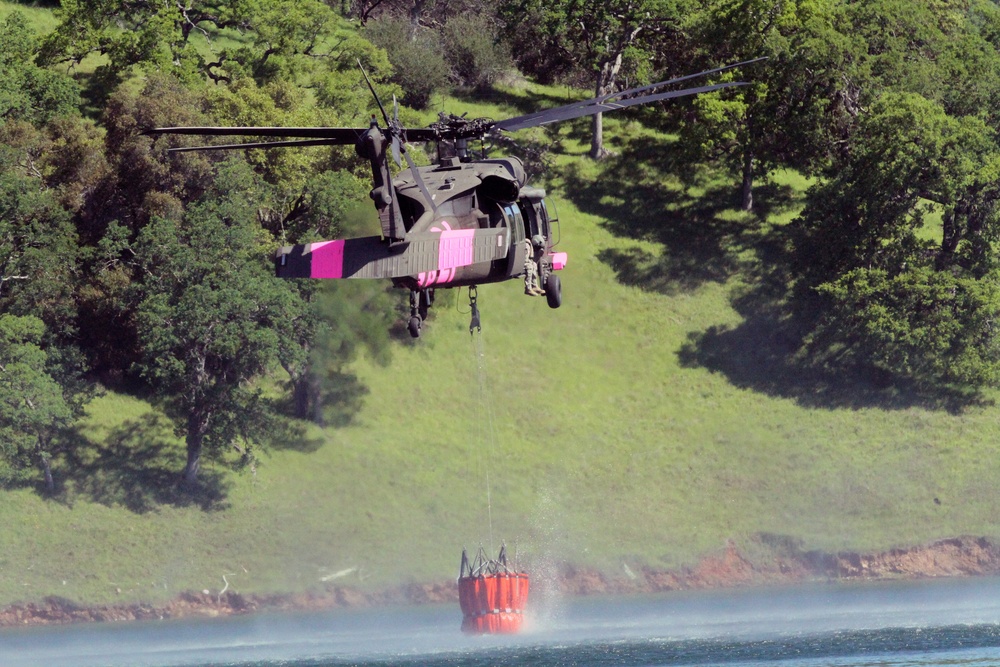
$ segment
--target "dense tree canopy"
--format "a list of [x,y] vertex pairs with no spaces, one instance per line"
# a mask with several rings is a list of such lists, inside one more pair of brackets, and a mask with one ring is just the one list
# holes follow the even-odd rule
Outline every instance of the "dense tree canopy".
[[237,445],[242,459],[251,455],[250,447],[263,439],[254,427],[262,422],[260,390],[249,386],[250,381],[266,371],[279,346],[277,318],[290,294],[267,269],[259,245],[251,195],[257,179],[244,163],[236,161],[222,164],[215,186],[179,220],[156,217],[142,229],[136,244],[136,261],[142,266],[141,299],[136,313],[138,341],[144,355],[139,363],[142,374],[162,396],[186,441],[188,457],[183,477],[187,484],[195,484],[204,447],[218,455]]
[[48,371],[47,354],[42,348],[44,325],[38,318],[0,314],[0,481],[21,481],[29,477],[31,469],[42,470],[47,490],[54,491],[54,480],[51,468],[52,448],[59,431],[68,427],[75,415],[58,382]]
[[[535,41],[538,47],[517,52],[529,58],[539,48],[560,54],[571,64],[590,72],[595,98],[614,92],[622,74],[627,72],[632,83],[648,82],[652,73],[650,65],[658,35],[676,29],[681,22],[685,5],[684,0],[568,0],[561,2],[550,2],[543,0],[507,0],[501,4],[500,12],[507,22],[507,32],[518,36],[518,44]],[[594,114],[592,122],[591,157],[600,158],[606,154],[603,144],[602,114]]]
[[13,13],[0,26],[0,42],[4,45],[0,53],[0,119],[18,119],[42,124],[54,117],[75,112],[79,104],[79,92],[76,83],[65,75],[37,66],[34,61],[38,51],[38,41],[21,13]]

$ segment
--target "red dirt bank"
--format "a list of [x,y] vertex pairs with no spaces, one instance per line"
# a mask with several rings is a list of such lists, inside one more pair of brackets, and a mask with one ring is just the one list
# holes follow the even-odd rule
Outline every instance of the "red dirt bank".
[[[615,577],[567,564],[553,581],[534,584],[556,586],[562,593],[579,595],[600,594],[628,594],[697,589],[747,587],[815,581],[906,579],[1000,574],[1000,546],[987,538],[963,537],[943,540],[925,545],[868,554],[845,552],[833,554],[803,550],[790,539],[772,536],[758,536],[754,551],[766,554],[751,559],[730,542],[720,553],[708,555],[693,567],[670,571],[622,567],[627,576]],[[223,616],[269,610],[317,610],[395,604],[414,604],[457,601],[457,588],[453,582],[410,586],[379,593],[363,593],[347,587],[333,586],[318,592],[272,596],[262,596],[227,593],[220,597],[201,593],[185,593],[165,605],[130,604],[88,607],[60,598],[49,597],[40,602],[15,605],[0,610],[0,626],[177,618],[193,616]]]

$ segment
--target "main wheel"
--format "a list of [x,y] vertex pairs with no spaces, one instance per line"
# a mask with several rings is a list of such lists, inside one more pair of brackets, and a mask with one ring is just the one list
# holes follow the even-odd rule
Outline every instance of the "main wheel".
[[410,334],[412,338],[418,338],[420,335],[422,320],[418,317],[415,316],[410,318],[408,325],[408,329]]
[[561,283],[560,278],[551,272],[546,279],[545,290],[547,301],[550,308],[556,308],[560,307],[562,301],[561,296]]

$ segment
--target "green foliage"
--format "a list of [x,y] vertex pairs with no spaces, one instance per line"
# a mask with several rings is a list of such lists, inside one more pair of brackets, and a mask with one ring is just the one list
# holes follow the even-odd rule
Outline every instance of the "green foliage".
[[857,269],[848,272],[833,282],[821,285],[818,291],[832,301],[815,330],[806,340],[807,348],[814,348],[813,359],[840,368],[855,366],[872,366],[888,377],[911,382],[920,387],[934,389],[948,387],[960,392],[996,383],[1000,369],[1000,344],[993,330],[993,324],[1000,315],[1000,283],[995,275],[985,279],[958,278],[947,272],[934,271],[928,268],[915,268],[893,276],[880,269]]
[[[65,341],[73,338],[75,310],[73,294],[73,280],[79,249],[69,213],[60,204],[54,192],[43,187],[34,159],[39,157],[29,139],[22,136],[27,145],[0,145],[0,312],[41,318],[49,328],[50,343],[58,339]],[[7,136],[25,127],[9,124],[0,129],[0,137]]]
[[544,84],[550,84],[573,71],[575,64],[572,52],[566,49],[556,48],[554,43],[558,33],[554,34],[550,27],[559,23],[550,21],[545,3],[505,2],[499,5],[499,14],[504,22],[504,37],[510,45],[513,58],[519,70]]
[[370,185],[351,174],[343,171],[323,171],[312,176],[307,182],[303,192],[302,214],[290,221],[290,225],[283,230],[286,238],[295,242],[308,242],[351,235],[363,235],[363,230],[352,229],[351,217],[367,196]]
[[980,2],[954,2],[914,3],[897,0],[868,0],[864,2],[848,4],[849,25],[843,29],[853,31],[868,48],[864,58],[865,70],[879,87],[914,92],[941,103],[950,115],[968,115],[995,106],[999,73],[997,49],[988,42],[980,28],[989,19],[996,21],[997,9]]
[[370,92],[358,71],[358,61],[376,82],[383,79],[393,70],[385,50],[376,46],[354,29],[341,28],[335,31],[331,39],[330,58],[326,69],[315,73],[313,77],[317,101],[324,107],[331,109],[342,119],[349,119],[353,122],[363,122],[367,119],[371,105]]
[[827,165],[855,121],[860,84],[854,68],[866,45],[844,29],[842,2],[772,2],[753,0],[721,0],[707,3],[691,23],[694,42],[716,44],[711,63],[717,65],[767,56],[768,62],[725,74],[723,80],[742,80],[750,85],[695,97],[690,105],[694,113],[683,113],[680,130],[687,149],[700,159],[707,157],[723,160],[734,174],[739,174],[743,209],[752,210],[755,179],[764,180],[772,170],[782,165],[814,171]]
[[[222,122],[243,126],[300,126],[317,124],[308,110],[304,108],[293,85],[283,82],[275,82],[260,86],[251,79],[241,79],[228,86],[213,86],[206,91],[206,105],[208,113]],[[271,151],[258,150],[246,152],[246,157],[269,184],[274,185],[287,196],[297,195],[314,169],[315,153],[299,150]]]
[[[46,38],[39,57],[44,64],[65,62],[80,63],[89,55],[98,53],[108,59],[95,75],[106,93],[133,70],[168,72],[190,81],[194,72],[219,82],[228,82],[251,76],[259,83],[295,78],[309,73],[314,67],[311,57],[319,52],[336,18],[331,9],[319,0],[281,0],[277,2],[248,1],[235,3],[206,0],[185,5],[155,4],[130,0],[66,0],[58,11],[59,25]],[[237,35],[235,42],[216,48],[215,37]],[[195,45],[194,39],[203,41],[204,46]]]
[[[995,382],[994,338],[985,324],[993,314],[997,284],[993,257],[999,219],[992,203],[978,200],[972,211],[962,205],[971,192],[980,192],[985,182],[996,182],[991,132],[977,119],[954,119],[938,104],[912,93],[886,93],[863,119],[854,151],[835,178],[815,188],[799,221],[795,250],[798,293],[793,303],[807,319],[815,316],[819,322],[807,339],[806,349],[825,364],[871,364],[889,375],[925,386],[982,388]],[[934,245],[920,237],[929,198],[948,207],[946,227],[954,238],[950,252],[934,254]]]
[[425,30],[412,31],[410,24],[402,19],[386,17],[368,23],[363,32],[364,36],[386,51],[393,68],[390,81],[399,85],[403,92],[402,102],[416,109],[423,109],[428,106],[432,95],[447,86],[449,67],[442,53],[442,46],[436,34]]
[[[505,32],[511,39],[516,54],[524,39],[537,39],[545,48],[564,52],[580,72],[589,72],[596,98],[615,92],[620,77],[631,75],[634,83],[642,83],[652,70],[645,62],[654,58],[656,40],[654,36],[664,25],[679,19],[683,3],[675,0],[569,0],[561,2],[544,2],[540,0],[507,0],[501,4],[498,13],[506,22]],[[598,160],[608,154],[603,144],[601,113],[592,116],[591,157]]]
[[252,202],[249,197],[258,182],[245,165],[235,161],[222,165],[214,189],[203,202],[190,208],[182,222],[155,217],[140,233],[136,254],[143,267],[142,299],[137,311],[137,332],[142,351],[141,372],[165,402],[178,430],[186,439],[189,460],[183,476],[188,485],[195,483],[203,450],[209,458],[222,460],[233,448],[240,454],[236,463],[243,464],[254,460],[253,447],[266,441],[267,416],[258,391],[247,384],[266,370],[274,359],[278,347],[277,321],[281,301],[288,299],[288,290],[270,274],[257,251]]
[[50,467],[53,441],[59,431],[66,428],[75,416],[64,397],[60,385],[47,371],[47,355],[41,347],[44,333],[44,325],[41,320],[30,316],[22,317],[5,314],[0,316],[0,483],[22,482],[43,471],[48,491],[55,489]]
[[79,89],[75,82],[65,75],[36,66],[33,61],[39,49],[34,33],[23,14],[16,11],[0,24],[0,44],[4,45],[0,53],[0,119],[44,123],[57,116],[75,113],[80,102]]
[[922,224],[922,196],[946,187],[948,165],[962,164],[963,125],[946,115],[940,106],[915,94],[886,94],[863,119],[858,142],[849,162],[843,165],[836,177],[816,188],[800,222],[806,234],[797,251],[800,275],[820,277],[807,282],[814,286],[828,277],[861,267],[875,267],[895,271],[907,262],[920,261],[926,246],[917,242],[916,231]]
[[[674,0],[609,1],[585,0],[567,0],[559,2],[543,2],[539,0],[507,0],[499,5],[498,14],[505,22],[505,33],[511,40],[516,60],[521,67],[545,80],[572,67],[588,72],[599,87],[611,90],[620,67],[641,81],[643,74],[649,74],[642,63],[652,57],[661,27],[678,21],[686,8],[685,3]],[[609,66],[615,70],[613,75],[608,71]]]
[[500,42],[496,27],[489,17],[481,14],[455,16],[447,21],[442,31],[442,42],[445,56],[451,68],[453,76],[459,84],[479,90],[486,90],[513,67],[510,54],[506,45]]
[[56,29],[46,37],[41,54],[41,61],[46,64],[66,61],[79,63],[91,53],[100,53],[109,57],[109,65],[102,66],[114,76],[120,76],[131,66],[145,61],[160,65],[170,65],[170,52],[160,47],[170,41],[172,28],[182,20],[177,7],[149,5],[145,3],[122,0],[103,2],[96,0],[66,0],[56,14],[61,21]]

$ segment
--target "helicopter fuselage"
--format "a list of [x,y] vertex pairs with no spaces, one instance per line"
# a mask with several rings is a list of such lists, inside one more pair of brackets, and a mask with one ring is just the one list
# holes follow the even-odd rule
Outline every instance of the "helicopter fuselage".
[[[419,167],[417,177],[408,170],[392,181],[405,234],[398,239],[383,235],[282,247],[275,258],[279,277],[328,278],[388,278],[398,287],[417,291],[440,287],[459,287],[499,282],[524,276],[526,240],[540,235],[545,241],[539,264],[541,279],[566,265],[566,253],[553,252],[556,219],[550,215],[543,189],[525,186],[523,167],[516,157],[463,162],[454,157],[432,167]],[[381,195],[377,188],[372,191],[373,199]]]

